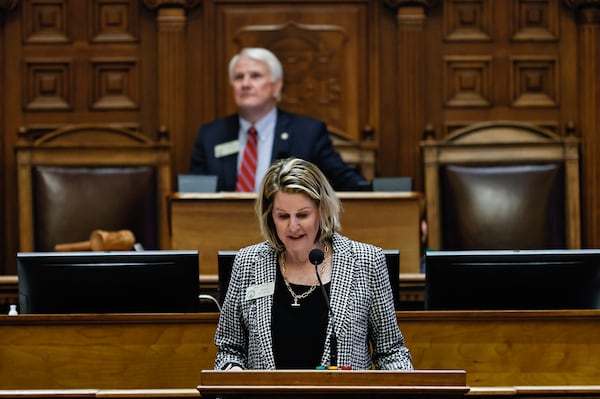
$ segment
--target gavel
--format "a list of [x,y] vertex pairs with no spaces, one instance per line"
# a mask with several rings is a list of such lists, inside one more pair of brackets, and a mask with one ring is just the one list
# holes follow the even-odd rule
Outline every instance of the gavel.
[[135,237],[132,231],[128,230],[109,231],[96,229],[98,230],[93,230],[88,241],[58,244],[53,248],[58,252],[85,251],[101,251],[124,250],[132,250],[135,242]]

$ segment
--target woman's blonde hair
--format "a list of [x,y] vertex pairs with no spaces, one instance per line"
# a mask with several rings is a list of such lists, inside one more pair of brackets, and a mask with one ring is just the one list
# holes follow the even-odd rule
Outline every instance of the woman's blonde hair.
[[262,235],[277,251],[284,251],[284,246],[277,234],[272,214],[274,198],[277,192],[294,193],[304,194],[315,202],[319,210],[320,222],[316,242],[330,240],[333,234],[341,229],[339,218],[341,210],[341,204],[335,192],[325,176],[313,163],[294,157],[275,161],[269,168],[262,182],[260,191],[255,204],[255,209]]

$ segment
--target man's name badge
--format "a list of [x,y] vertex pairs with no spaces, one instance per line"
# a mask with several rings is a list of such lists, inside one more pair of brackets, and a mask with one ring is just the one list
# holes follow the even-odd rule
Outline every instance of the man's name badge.
[[246,294],[245,299],[246,301],[255,299],[274,294],[275,283],[273,281],[265,283],[251,286],[246,289]]
[[214,147],[214,154],[216,158],[219,158],[238,153],[240,150],[240,144],[236,139],[231,141],[219,144]]

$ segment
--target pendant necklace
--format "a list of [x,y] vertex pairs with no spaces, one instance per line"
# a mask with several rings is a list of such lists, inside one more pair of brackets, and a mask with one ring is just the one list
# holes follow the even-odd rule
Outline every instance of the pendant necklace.
[[[310,295],[316,288],[317,284],[312,285],[308,290],[299,295],[295,293],[291,286],[286,277],[285,252],[282,252],[280,258],[281,267],[283,279],[286,287],[293,299],[292,307],[296,308],[302,306],[297,300],[303,299]],[[325,244],[324,246],[325,260],[329,252],[328,244]],[[325,268],[326,262],[324,261],[321,266],[320,272],[318,273],[322,274]]]

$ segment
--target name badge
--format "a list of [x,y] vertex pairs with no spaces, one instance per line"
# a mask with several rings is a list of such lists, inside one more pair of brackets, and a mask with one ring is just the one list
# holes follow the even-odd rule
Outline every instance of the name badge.
[[270,295],[274,294],[275,283],[274,281],[265,283],[251,286],[246,289],[246,293],[245,300],[247,301],[259,298]]
[[238,153],[240,150],[240,143],[236,140],[231,141],[216,145],[214,148],[214,154],[216,158],[219,158]]

